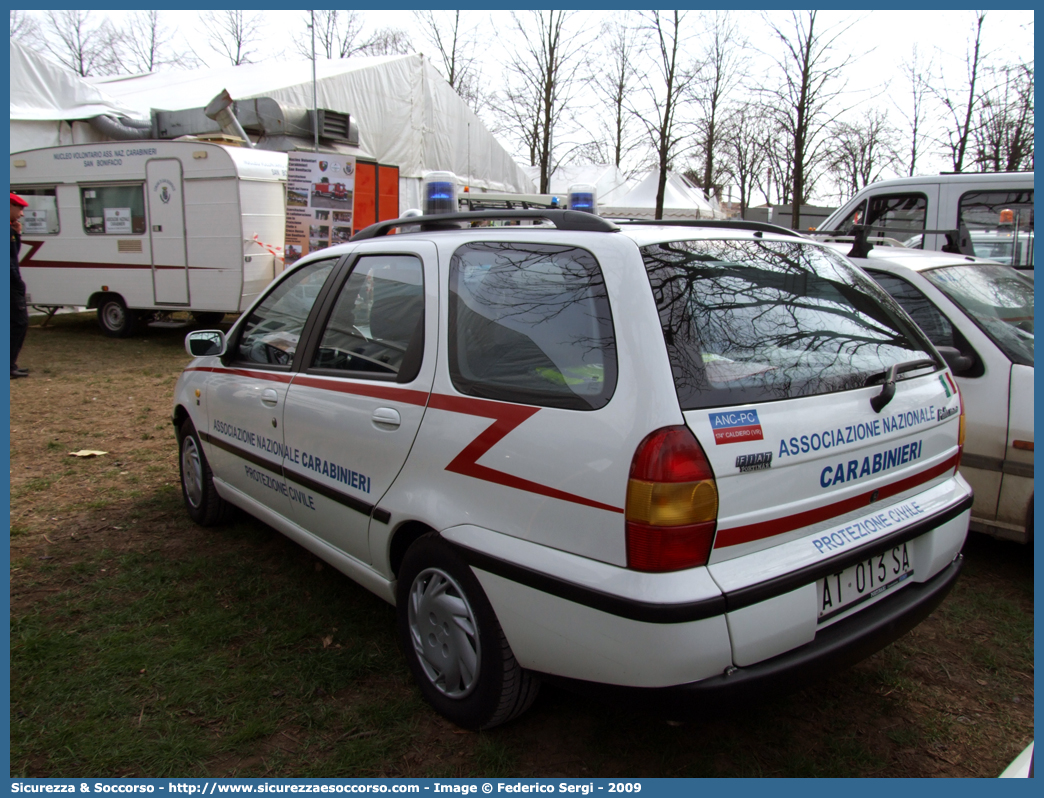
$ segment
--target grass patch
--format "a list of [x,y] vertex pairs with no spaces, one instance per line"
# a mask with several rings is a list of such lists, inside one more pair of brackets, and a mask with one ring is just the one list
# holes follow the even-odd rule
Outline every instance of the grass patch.
[[[156,330],[129,340],[108,339],[97,330],[93,314],[68,314],[31,328],[22,357],[34,376],[11,383],[11,770],[14,777],[409,776],[597,777],[996,776],[1033,735],[1033,568],[1025,549],[973,535],[965,549],[966,569],[946,603],[913,632],[855,667],[825,676],[798,694],[716,715],[694,713],[679,726],[547,686],[529,713],[508,726],[477,734],[461,733],[422,702],[396,645],[393,609],[277,533],[242,513],[219,530],[201,530],[187,521],[182,505],[170,409],[174,382],[187,360],[181,330]],[[86,461],[67,457],[78,448],[102,449],[110,454]]]

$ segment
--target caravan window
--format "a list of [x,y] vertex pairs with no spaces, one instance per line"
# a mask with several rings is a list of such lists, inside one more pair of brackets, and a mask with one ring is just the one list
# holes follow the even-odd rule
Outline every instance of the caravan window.
[[24,235],[57,235],[60,231],[60,227],[57,208],[56,191],[55,187],[43,188],[30,188],[16,187],[12,189],[29,202],[22,219],[22,229]]
[[146,227],[144,191],[142,184],[128,185],[81,187],[81,195],[85,232],[92,234],[125,235],[145,234]]

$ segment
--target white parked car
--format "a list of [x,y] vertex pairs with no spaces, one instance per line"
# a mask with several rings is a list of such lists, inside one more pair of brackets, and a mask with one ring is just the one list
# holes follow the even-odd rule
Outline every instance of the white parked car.
[[[964,363],[950,363],[964,402],[967,432],[960,471],[975,490],[971,529],[1005,539],[1029,543],[1033,534],[1034,348],[1034,282],[1017,269],[966,256],[889,247],[872,248],[867,257],[851,259],[877,280],[908,312],[938,349],[959,351]],[[842,252],[846,247],[830,244]]]
[[[460,726],[488,729],[527,709],[542,677],[608,690],[674,714],[735,698],[771,695],[868,655],[918,623],[944,598],[959,572],[973,494],[958,472],[964,420],[956,383],[939,353],[875,283],[832,250],[779,228],[748,223],[620,225],[573,211],[506,211],[408,219],[412,232],[386,235],[405,221],[382,223],[293,264],[228,332],[192,332],[185,342],[194,359],[177,382],[174,409],[185,503],[193,520],[214,524],[230,502],[268,523],[397,607],[400,642],[424,697]],[[509,217],[522,225],[471,227],[470,221],[501,223]]]

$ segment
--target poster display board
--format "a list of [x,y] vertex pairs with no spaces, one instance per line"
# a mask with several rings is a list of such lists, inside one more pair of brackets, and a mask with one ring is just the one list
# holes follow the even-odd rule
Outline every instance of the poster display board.
[[286,228],[285,235],[285,265],[288,266],[304,255],[332,245],[346,242],[351,237],[354,205],[356,157],[326,153],[289,152]]

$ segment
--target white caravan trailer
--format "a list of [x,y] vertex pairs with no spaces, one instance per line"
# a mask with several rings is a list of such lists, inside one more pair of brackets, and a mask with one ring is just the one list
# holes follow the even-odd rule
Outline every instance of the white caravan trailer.
[[139,321],[161,319],[177,311],[190,311],[201,323],[216,323],[225,312],[240,312],[281,272],[286,214],[285,197],[288,158],[286,153],[225,146],[199,141],[156,141],[142,140],[64,146],[11,153],[11,189],[29,201],[23,221],[21,268],[30,306],[53,309],[63,306],[97,308],[101,329],[116,338],[130,335]]

